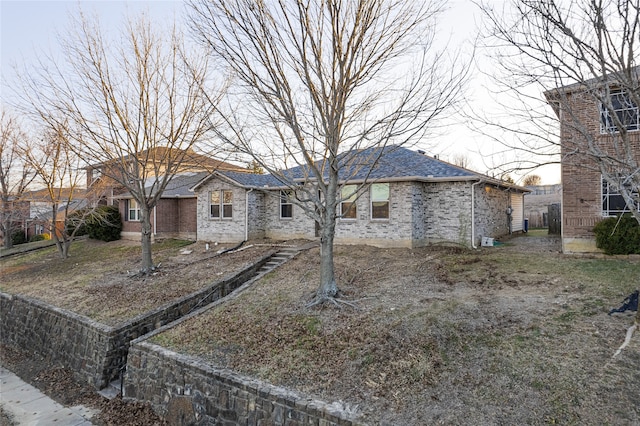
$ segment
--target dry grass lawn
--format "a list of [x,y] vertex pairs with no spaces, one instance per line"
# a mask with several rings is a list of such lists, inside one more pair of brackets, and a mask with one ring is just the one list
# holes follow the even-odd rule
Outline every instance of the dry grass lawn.
[[338,401],[359,414],[363,423],[416,425],[433,424],[637,424],[640,420],[640,342],[638,335],[620,356],[611,359],[633,321],[633,314],[606,315],[640,283],[640,261],[621,259],[575,258],[560,255],[546,239],[529,235],[504,246],[472,251],[445,248],[403,249],[377,249],[369,247],[337,247],[336,265],[344,298],[354,302],[358,307],[305,309],[318,282],[318,249],[307,251],[272,273],[231,301],[154,338],[154,342],[267,381],[298,390],[328,402]]
[[[279,385],[293,388],[328,402],[341,401],[367,424],[419,425],[430,424],[516,424],[637,425],[640,421],[640,334],[619,356],[612,358],[633,321],[632,312],[607,316],[640,282],[640,260],[617,258],[577,258],[560,255],[552,241],[531,233],[501,246],[473,251],[453,248],[382,249],[360,246],[339,246],[336,250],[336,266],[343,297],[358,307],[305,309],[318,283],[319,249],[310,249],[272,272],[232,300],[153,338],[155,342]],[[220,256],[198,244],[185,247],[183,242],[167,241],[154,245],[155,261],[163,263],[158,274],[134,279],[128,273],[139,269],[139,246],[126,242],[102,243],[87,241],[74,244],[71,258],[60,262],[53,249],[0,260],[0,289],[5,292],[26,294],[112,325],[200,288],[276,249],[268,245],[257,245],[241,252]],[[194,251],[189,255],[179,254],[183,248]]]
[[[148,276],[139,276],[141,254],[140,242],[121,240],[107,243],[88,239],[74,242],[68,259],[60,259],[54,247],[0,260],[0,291],[30,296],[88,317],[102,323],[113,326],[203,288],[243,269],[260,257],[277,249],[268,244],[245,244],[253,246],[239,252],[216,255],[221,246],[213,246],[206,252],[204,244],[178,240],[163,240],[153,244],[154,263],[160,265],[158,271]],[[192,253],[183,254],[185,250]]]

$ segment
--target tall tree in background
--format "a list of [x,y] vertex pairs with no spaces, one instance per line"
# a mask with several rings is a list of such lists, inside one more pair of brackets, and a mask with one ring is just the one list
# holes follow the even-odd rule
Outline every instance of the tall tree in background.
[[[529,0],[511,0],[505,10],[495,10],[489,2],[482,7],[489,24],[487,29],[496,67],[496,80],[504,82],[508,90],[521,100],[527,100],[525,108],[518,109],[516,101],[511,104],[510,113],[537,127],[537,131],[531,128],[509,128],[523,144],[518,147],[512,146],[528,155],[551,153],[564,155],[563,160],[600,174],[607,184],[622,195],[629,211],[640,222],[639,198],[640,188],[640,126],[639,121],[640,91],[640,72],[638,65],[640,38],[640,0],[539,1]],[[532,101],[536,96],[540,107],[540,92],[545,94],[545,100],[554,107],[532,108]],[[585,101],[600,109],[600,118],[581,109]],[[640,310],[636,320],[640,322]]]
[[[130,193],[140,209],[142,260],[141,271],[145,273],[155,268],[152,258],[151,239],[151,214],[165,188],[211,127],[211,114],[219,94],[213,81],[207,80],[207,56],[187,48],[177,27],[166,28],[150,21],[143,15],[129,19],[119,37],[108,38],[97,19],[89,19],[81,13],[72,23],[68,36],[61,41],[64,53],[59,59],[42,62],[37,70],[25,73],[23,100],[27,110],[35,109],[39,118],[44,120],[51,128],[58,129],[70,138],[70,145],[79,157],[91,165],[100,165],[101,176]],[[208,98],[203,97],[200,89],[204,86],[211,88]]]
[[[92,212],[86,205],[88,198],[83,186],[85,181],[85,177],[82,166],[83,163],[71,148],[68,135],[64,126],[60,126],[45,130],[41,140],[21,145],[22,154],[27,162],[44,185],[47,203],[51,206],[50,211],[51,215],[49,232],[56,245],[59,254],[62,259],[69,258],[69,250],[72,242],[80,226],[70,226],[71,212],[84,212],[85,218]],[[75,220],[82,219],[79,215]]]
[[29,209],[22,201],[22,196],[35,176],[28,163],[24,162],[19,149],[20,144],[27,142],[28,138],[15,117],[11,116],[3,107],[0,114],[0,233],[3,238],[3,247],[9,250],[13,245],[13,235],[29,217]]
[[[235,149],[248,154],[262,167],[290,188],[290,201],[301,207],[318,225],[321,244],[320,284],[312,305],[337,300],[338,288],[334,275],[333,248],[336,219],[341,216],[336,206],[362,192],[362,185],[343,191],[344,183],[357,171],[374,166],[383,149],[371,150],[370,158],[362,159],[362,149],[405,144],[418,140],[442,113],[458,100],[467,67],[433,48],[436,25],[444,1],[415,2],[408,0],[286,0],[269,2],[238,0],[190,0],[191,22],[197,38],[209,47],[214,56],[228,66],[236,82],[227,109],[218,108],[229,128],[217,134]],[[280,171],[298,166],[298,181]]]
[[541,177],[538,175],[534,174],[530,174],[525,177],[523,181],[523,185],[526,186],[536,186],[541,184]]

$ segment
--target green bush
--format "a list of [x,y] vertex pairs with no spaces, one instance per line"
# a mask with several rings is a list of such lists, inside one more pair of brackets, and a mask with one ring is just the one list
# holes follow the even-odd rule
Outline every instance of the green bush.
[[88,213],[88,209],[83,209],[70,213],[67,219],[65,229],[67,235],[73,235],[76,237],[80,236],[87,235],[88,232],[86,227],[84,218]]
[[21,244],[28,242],[27,241],[24,231],[20,230],[16,231],[12,234],[12,242],[13,246]]
[[110,241],[119,240],[122,229],[122,221],[118,207],[114,206],[99,206],[90,214],[85,222],[85,226],[89,237],[93,239],[104,241]]
[[606,254],[640,254],[640,225],[636,219],[631,215],[626,215],[608,218],[601,221],[593,228],[596,235],[596,243],[597,247],[602,249]]
[[43,234],[37,234],[39,235],[34,235],[30,237],[29,242],[33,242],[42,241],[47,239],[45,235]]

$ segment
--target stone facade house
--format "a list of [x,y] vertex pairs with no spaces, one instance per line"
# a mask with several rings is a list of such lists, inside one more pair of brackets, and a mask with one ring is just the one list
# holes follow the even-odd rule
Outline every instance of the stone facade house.
[[[526,189],[459,167],[402,147],[390,146],[373,167],[361,167],[358,171],[342,169],[349,178],[342,182],[346,198],[356,185],[362,186],[357,196],[347,198],[338,207],[339,217],[337,221],[335,240],[336,244],[366,244],[383,247],[415,247],[444,242],[476,247],[480,246],[483,237],[495,238],[523,230],[523,195]],[[258,238],[287,239],[299,238],[313,239],[318,237],[318,226],[299,206],[289,201],[289,188],[281,183],[275,176],[224,171],[218,171],[207,176],[192,188],[197,196],[198,240],[229,243]],[[307,179],[300,168],[283,171],[301,185],[313,185],[313,180]],[[373,158],[364,150],[361,158]]]
[[[614,82],[605,86],[595,78],[584,83],[567,86],[545,93],[545,97],[560,120],[562,201],[562,248],[564,253],[579,253],[598,252],[593,231],[594,226],[605,217],[615,216],[629,211],[620,193],[604,179],[601,167],[594,159],[594,152],[609,156],[614,160],[618,157],[628,164],[640,164],[640,116],[637,102],[626,90],[619,89]],[[616,126],[614,116],[621,120],[626,129],[625,137],[629,144],[627,153],[623,154],[619,151],[621,144],[621,135]],[[603,96],[608,96],[612,111],[602,102]],[[636,67],[632,72],[636,79],[640,74],[640,69]],[[640,209],[640,204],[636,208]]]

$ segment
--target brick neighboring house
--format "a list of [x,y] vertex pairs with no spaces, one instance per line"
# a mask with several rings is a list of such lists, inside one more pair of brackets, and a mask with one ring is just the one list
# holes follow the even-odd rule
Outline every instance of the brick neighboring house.
[[[169,183],[152,212],[151,221],[153,237],[195,239],[197,233],[195,203],[195,195],[188,189],[213,170],[231,170],[239,172],[248,172],[245,168],[191,151],[171,150],[179,152],[170,153],[174,158],[184,152],[184,156],[174,177]],[[117,175],[120,166],[111,168],[110,162],[87,166],[87,186],[97,193],[101,193],[101,203],[118,206],[123,222],[122,239],[139,239],[141,234],[140,208],[129,192],[111,176]],[[125,157],[122,161],[132,163],[136,161],[143,163],[146,168],[147,182],[146,187],[150,189],[151,182],[166,171],[157,164],[166,157],[168,148],[160,147],[141,152],[137,159],[132,156]]]
[[[347,217],[338,218],[335,237],[336,244],[366,244],[384,247],[418,247],[433,243],[446,242],[475,247],[480,246],[482,237],[495,238],[523,230],[523,195],[527,189],[467,170],[402,147],[390,146],[367,177],[368,167],[350,174],[346,184],[362,184],[366,176],[367,183],[358,199],[343,201],[337,210],[348,212]],[[315,239],[319,235],[316,223],[297,206],[287,201],[286,189],[275,176],[217,171],[196,184],[193,189],[197,195],[198,240],[230,243],[256,238],[290,239],[295,238]],[[305,179],[300,167],[284,171],[302,185],[313,185],[313,181]],[[372,149],[359,152],[362,159],[371,158]]]
[[[566,253],[587,253],[600,251],[596,246],[593,230],[594,226],[605,217],[614,216],[627,211],[622,196],[605,182],[598,166],[591,157],[584,152],[584,144],[588,143],[593,144],[606,153],[613,154],[613,141],[617,136],[610,115],[615,114],[628,123],[627,128],[631,150],[636,162],[640,162],[640,119],[638,107],[631,99],[613,85],[610,86],[613,105],[618,108],[614,111],[609,111],[597,99],[593,92],[603,88],[596,78],[581,84],[574,84],[546,92],[545,96],[560,121],[562,202],[562,250]],[[640,70],[637,66],[632,72],[638,78]]]
[[[152,235],[156,238],[177,238],[195,240],[197,235],[196,195],[189,189],[211,173],[207,172],[177,174],[169,183],[157,204],[154,208],[151,215]],[[139,239],[141,231],[140,209],[129,193],[125,193],[118,196],[120,213],[123,219],[123,229],[121,235],[123,239]]]

